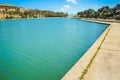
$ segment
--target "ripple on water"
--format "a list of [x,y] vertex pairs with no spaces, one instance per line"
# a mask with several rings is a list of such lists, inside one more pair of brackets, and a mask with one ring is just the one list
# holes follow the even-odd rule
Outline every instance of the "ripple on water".
[[60,80],[70,68],[74,65],[96,40],[102,33],[107,27],[108,25],[86,22],[79,20],[74,19],[58,18],[49,18],[45,19],[35,19],[25,20],[27,19],[21,20],[16,20],[0,21],[0,78],[3,80]]

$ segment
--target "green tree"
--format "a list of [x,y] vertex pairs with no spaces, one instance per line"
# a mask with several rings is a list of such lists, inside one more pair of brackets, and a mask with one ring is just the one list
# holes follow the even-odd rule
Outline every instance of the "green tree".
[[112,12],[111,8],[108,7],[110,6],[105,6],[103,7],[99,9],[98,8],[98,12],[99,18],[103,18],[106,19],[110,17]]

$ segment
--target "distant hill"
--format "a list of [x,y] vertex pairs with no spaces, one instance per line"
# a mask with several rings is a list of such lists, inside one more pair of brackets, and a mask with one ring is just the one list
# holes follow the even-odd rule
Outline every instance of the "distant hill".
[[49,17],[66,17],[69,15],[67,14],[66,14],[62,12],[56,12],[44,10],[34,9],[26,9],[21,7],[13,6],[15,5],[5,4],[0,4],[0,19],[6,19],[21,18],[34,18]]

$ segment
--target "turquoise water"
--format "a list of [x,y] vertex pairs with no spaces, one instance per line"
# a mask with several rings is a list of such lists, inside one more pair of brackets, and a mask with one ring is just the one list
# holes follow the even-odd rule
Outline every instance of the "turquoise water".
[[19,20],[1,20],[0,23],[0,80],[60,80],[66,73],[84,54],[96,40],[103,32],[108,26],[109,25],[87,22],[75,19],[59,18],[47,18],[45,19],[39,19]]

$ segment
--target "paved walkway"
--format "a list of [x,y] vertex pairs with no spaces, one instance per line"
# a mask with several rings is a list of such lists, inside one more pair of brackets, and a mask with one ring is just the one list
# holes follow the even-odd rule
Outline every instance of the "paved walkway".
[[120,80],[120,24],[118,23],[112,23],[110,32],[109,33],[102,45],[101,48],[93,62],[91,66],[88,70],[87,74],[85,75],[83,80]]

